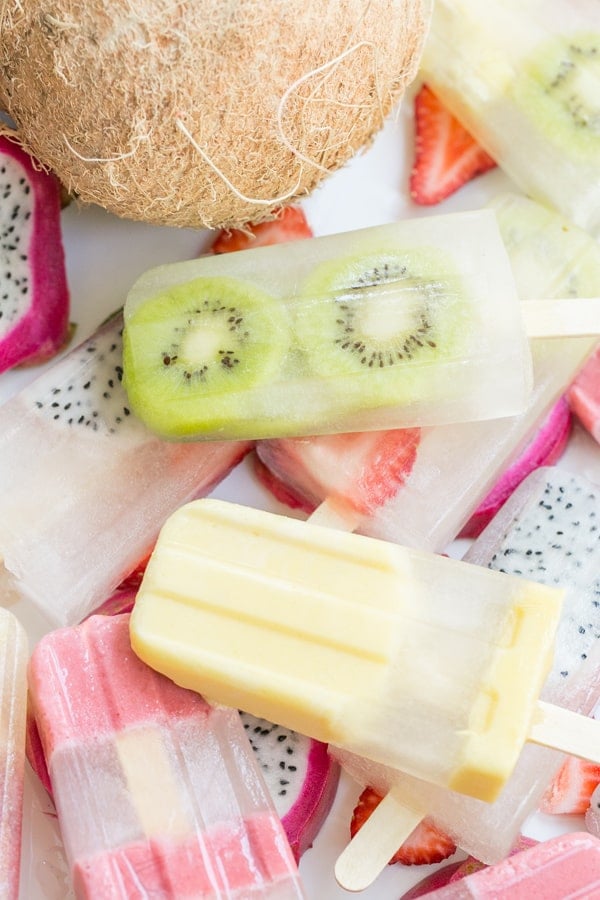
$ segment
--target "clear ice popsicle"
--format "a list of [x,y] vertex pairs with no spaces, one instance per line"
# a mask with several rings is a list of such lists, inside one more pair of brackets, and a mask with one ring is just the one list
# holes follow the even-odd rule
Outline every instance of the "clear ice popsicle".
[[[362,533],[422,549],[441,551],[452,541],[500,476],[528,442],[554,402],[565,391],[598,342],[590,337],[533,340],[534,387],[526,409],[521,415],[493,420],[350,436],[349,441],[339,437],[310,437],[259,442],[257,455],[280,480],[315,503],[328,501],[344,509]],[[569,224],[563,217],[524,197],[509,194],[498,197],[493,204],[521,299],[600,296],[600,247],[587,233]]]
[[262,438],[289,435],[341,432],[479,419],[518,413],[525,407],[531,386],[530,351],[510,265],[491,209],[401,222],[307,240],[213,256],[151,269],[134,284],[125,304],[124,381],[133,410],[157,433],[176,439]]
[[506,900],[593,900],[600,897],[600,839],[584,832],[572,832],[543,841],[504,860],[489,868],[485,868],[427,894],[430,900]]
[[183,690],[142,663],[130,649],[128,615],[111,617],[93,616],[83,624],[47,634],[34,649],[29,668],[29,683],[33,710],[47,757],[61,831],[77,897],[93,900],[168,900],[256,897],[289,900],[303,896],[295,862],[236,711],[209,706],[197,693]]
[[568,400],[572,410],[581,423],[598,443],[600,443],[600,345],[588,360],[575,379],[568,392]]
[[421,61],[421,73],[425,81],[525,194],[557,210],[581,227],[600,237],[600,8],[595,0],[490,0],[484,4],[478,0],[440,0],[435,5],[430,31]]
[[450,559],[218,500],[199,500],[180,508],[163,526],[138,593],[131,620],[132,647],[142,659],[183,686],[201,691],[205,696],[394,767],[488,800],[499,792],[538,718],[537,698],[551,660],[553,640],[563,592]]
[[2,726],[0,742],[0,896],[6,900],[17,900],[19,892],[25,751],[25,730],[27,699],[26,669],[28,658],[28,641],[24,629],[10,611],[0,607],[0,719]]
[[0,583],[35,603],[52,624],[74,624],[99,605],[150,550],[163,520],[180,504],[210,491],[241,459],[251,445],[244,443],[184,444],[161,441],[130,413],[122,383],[122,318],[120,313],[0,407],[0,565]]
[[[559,467],[544,467],[529,475],[466,553],[465,558],[469,563],[566,589],[553,661],[541,693],[542,700],[588,715],[600,698],[600,527],[600,487]],[[486,863],[494,863],[506,856],[516,841],[528,815],[537,809],[544,792],[565,757],[560,752],[528,743],[523,749],[513,773],[495,802],[487,803],[430,785],[381,767],[375,767],[354,756],[333,752],[360,783],[369,784],[382,793],[393,787],[399,800],[424,810],[467,852]]]

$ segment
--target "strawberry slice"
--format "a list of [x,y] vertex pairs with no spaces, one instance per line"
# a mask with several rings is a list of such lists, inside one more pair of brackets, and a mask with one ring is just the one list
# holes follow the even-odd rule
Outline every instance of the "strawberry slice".
[[547,814],[582,815],[587,811],[592,794],[600,782],[600,766],[587,760],[569,756],[564,762],[543,797],[540,806],[540,811]]
[[[400,863],[407,865],[424,865],[441,862],[453,854],[457,849],[455,844],[447,834],[435,825],[431,818],[426,817],[417,826],[391,859],[389,864]],[[381,795],[368,786],[361,794],[354,810],[350,826],[351,837],[353,837],[382,800]]]
[[287,506],[291,509],[301,510],[308,514],[313,512],[316,505],[305,499],[302,495],[295,492],[293,488],[275,475],[262,461],[255,453],[252,458],[252,462],[253,470],[260,484],[279,502]]
[[496,163],[447,109],[427,85],[422,85],[415,98],[415,161],[410,177],[410,193],[414,202],[420,205],[433,205],[446,198],[476,176],[496,167]]
[[281,209],[275,219],[257,224],[248,226],[247,230],[232,229],[220,231],[210,249],[212,253],[217,254],[293,241],[312,237],[313,233],[300,207],[289,206]]
[[264,486],[271,490],[276,498],[292,507],[311,511],[326,498],[335,499],[363,514],[369,514],[395,495],[412,470],[416,457],[420,440],[420,429],[413,428],[304,438],[272,440],[259,442],[256,449],[257,455],[270,474],[268,479],[264,471],[256,471]]

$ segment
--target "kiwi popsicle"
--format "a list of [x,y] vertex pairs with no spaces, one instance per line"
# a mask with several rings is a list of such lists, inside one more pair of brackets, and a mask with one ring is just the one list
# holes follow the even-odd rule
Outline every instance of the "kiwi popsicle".
[[81,625],[48,633],[35,647],[29,667],[30,700],[46,754],[62,834],[78,900],[149,898],[270,898],[274,900],[300,900],[304,895],[292,853],[236,710],[211,707],[197,694],[181,689],[139,661],[130,648],[127,614],[113,617],[93,616]]
[[513,180],[526,194],[555,208],[574,223],[600,237],[600,7],[596,0],[509,0],[441,0],[435,4],[432,22],[421,63],[421,75],[431,88]]
[[[543,699],[580,713],[590,714],[600,697],[600,618],[598,604],[600,588],[600,530],[597,525],[600,502],[600,487],[559,467],[545,467],[529,475],[474,543],[464,558],[469,563],[566,589],[553,661],[541,693]],[[565,758],[557,751],[528,743],[521,753],[515,768],[499,796],[493,803],[484,803],[393,772],[388,768],[369,765],[354,755],[333,753],[360,783],[369,784],[383,793],[393,786],[400,799],[425,809],[464,851],[487,863],[496,862],[507,855],[516,841],[528,815],[535,811],[547,786]]]
[[[257,447],[258,457],[279,480],[312,506],[326,501],[337,505],[358,522],[359,532],[423,549],[442,551],[453,540],[485,495],[531,437],[556,399],[563,394],[597,343],[596,339],[584,338],[533,340],[534,386],[525,411],[519,415],[494,420],[348,436],[349,440],[329,437],[311,437],[260,442]],[[492,201],[522,302],[538,297],[591,297],[600,295],[600,246],[587,234],[550,209],[520,195],[506,194]]]
[[122,315],[117,314],[0,408],[0,564],[0,583],[35,604],[49,622],[62,625],[76,623],[98,606],[150,550],[163,521],[179,504],[210,491],[241,459],[251,446],[247,443],[182,444],[158,440],[129,410],[126,394],[120,382],[122,367]]
[[125,304],[124,382],[132,408],[154,432],[171,439],[252,439],[290,435],[354,431],[492,418],[521,412],[532,389],[530,349],[511,270],[492,209],[387,224],[341,234],[213,256],[151,269],[134,284]]

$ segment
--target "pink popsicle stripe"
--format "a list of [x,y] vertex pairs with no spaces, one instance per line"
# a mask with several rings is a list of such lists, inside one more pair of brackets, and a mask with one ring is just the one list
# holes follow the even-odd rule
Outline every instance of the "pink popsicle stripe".
[[33,653],[29,668],[32,705],[47,760],[57,748],[75,742],[79,744],[117,733],[128,727],[154,722],[208,715],[210,708],[198,694],[181,688],[148,667],[135,656],[130,645],[127,614],[111,617],[94,616],[77,628],[66,628],[53,632],[40,642]]
[[78,861],[74,869],[74,883],[77,896],[97,899],[112,896],[116,883],[121,886],[121,895],[131,900],[145,900],[149,897],[205,898],[229,896],[229,892],[241,891],[240,897],[248,897],[251,890],[259,898],[265,886],[289,877],[292,866],[286,856],[290,853],[283,845],[280,825],[274,814],[264,813],[240,822],[238,830],[225,827],[211,831],[198,840],[194,839],[176,843],[157,839],[135,842],[113,851]]
[[574,413],[583,425],[600,444],[600,345],[589,359],[573,383],[568,393],[568,400]]

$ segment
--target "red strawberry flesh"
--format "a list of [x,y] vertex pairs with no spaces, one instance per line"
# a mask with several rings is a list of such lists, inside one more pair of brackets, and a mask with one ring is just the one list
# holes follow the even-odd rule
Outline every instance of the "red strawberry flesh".
[[247,230],[232,229],[219,232],[210,249],[211,253],[218,254],[276,244],[288,241],[299,240],[312,237],[312,231],[301,208],[291,206],[282,208],[273,220],[249,226]]
[[271,478],[261,468],[257,473],[265,486],[272,490],[277,499],[290,505],[310,511],[327,498],[337,501],[367,516],[394,496],[410,474],[416,459],[420,438],[420,429],[396,429],[385,431],[275,440],[259,442],[256,449],[259,460],[269,471]]
[[[426,865],[443,861],[453,854],[457,848],[453,841],[446,833],[436,826],[431,818],[426,817],[417,826],[389,861],[389,864],[400,863],[407,865]],[[379,804],[382,799],[381,795],[368,786],[361,794],[354,810],[350,826],[351,838],[355,835]]]
[[580,759],[569,755],[565,760],[546,791],[540,804],[540,811],[547,814],[562,815],[581,815],[585,814],[590,804],[591,797],[600,782],[600,766],[588,760]]
[[439,203],[475,177],[495,167],[496,163],[451,113],[446,108],[427,85],[423,85],[417,93],[414,106],[415,116],[415,159],[410,178],[410,193],[414,202],[420,205],[431,205]]

